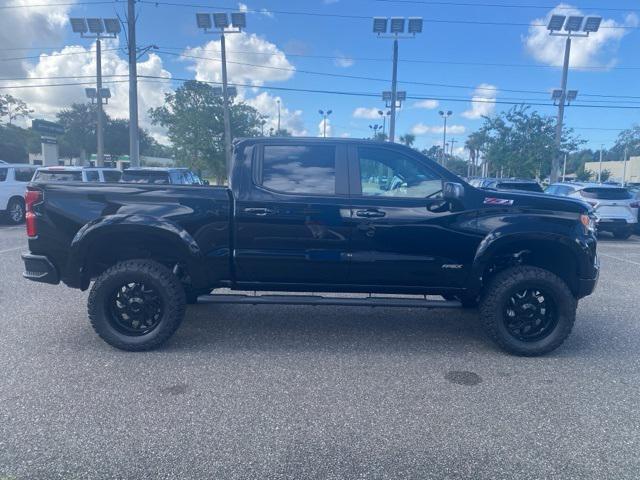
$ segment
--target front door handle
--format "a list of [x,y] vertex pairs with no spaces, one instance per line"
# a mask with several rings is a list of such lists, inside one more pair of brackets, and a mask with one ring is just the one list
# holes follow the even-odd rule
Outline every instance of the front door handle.
[[385,216],[386,214],[385,212],[380,210],[374,209],[366,209],[364,210],[357,210],[356,212],[356,216],[364,218],[381,218]]
[[273,215],[277,212],[275,210],[267,208],[245,208],[244,211],[247,214],[257,216],[264,216]]

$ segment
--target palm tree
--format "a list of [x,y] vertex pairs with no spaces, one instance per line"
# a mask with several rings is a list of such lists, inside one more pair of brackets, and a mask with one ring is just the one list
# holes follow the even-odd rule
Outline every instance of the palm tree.
[[406,135],[401,135],[399,138],[400,142],[405,145],[409,147],[412,147],[414,143],[416,138],[414,134],[408,133],[404,134]]

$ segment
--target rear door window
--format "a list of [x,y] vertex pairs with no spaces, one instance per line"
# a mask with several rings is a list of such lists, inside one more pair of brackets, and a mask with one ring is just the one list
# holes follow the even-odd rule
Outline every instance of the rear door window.
[[104,179],[105,182],[118,182],[120,181],[122,176],[122,172],[118,171],[114,171],[107,170],[103,171]]
[[122,175],[122,181],[132,183],[159,184],[169,184],[168,172],[144,171],[131,171],[125,170]]
[[590,199],[609,200],[627,200],[632,198],[631,193],[627,189],[623,188],[612,188],[592,187],[588,187],[583,189],[580,193],[582,197]]
[[86,178],[87,182],[100,182],[99,173],[98,171],[86,171]]
[[2,182],[6,181],[8,172],[8,169],[6,168],[0,168],[0,182]]
[[15,168],[15,174],[14,172],[15,179],[16,181],[21,182],[30,182],[32,178],[34,173],[34,169],[33,168],[23,167],[17,167],[19,168]]
[[82,181],[82,171],[66,171],[62,170],[58,171],[52,170],[41,170],[37,171],[33,179],[34,181],[49,182],[69,182]]
[[335,168],[336,150],[335,146],[319,145],[265,145],[263,154],[261,176],[261,184],[266,188],[283,193],[298,194],[327,195],[336,195],[336,172]]

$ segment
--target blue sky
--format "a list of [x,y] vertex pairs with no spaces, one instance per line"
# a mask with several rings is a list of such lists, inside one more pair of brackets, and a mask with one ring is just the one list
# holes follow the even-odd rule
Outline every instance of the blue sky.
[[[597,94],[640,96],[638,89],[640,39],[638,3],[630,0],[597,1],[601,8],[586,9],[577,3],[549,3],[543,8],[530,8],[531,0],[499,0],[483,3],[518,5],[518,8],[479,6],[480,0],[443,2],[354,0],[267,0],[250,2],[167,0],[180,6],[138,3],[138,45],[154,44],[160,47],[154,55],[141,58],[141,73],[177,78],[219,79],[219,62],[208,58],[217,58],[217,36],[203,34],[195,26],[195,12],[214,11],[214,7],[249,8],[247,34],[229,36],[228,43],[231,81],[263,87],[342,91],[376,95],[390,87],[387,81],[345,78],[349,76],[390,79],[392,40],[376,38],[371,29],[371,16],[422,16],[425,20],[424,31],[415,38],[400,40],[399,82],[409,96],[432,100],[416,106],[417,100],[408,100],[399,113],[397,133],[415,132],[419,146],[427,147],[441,141],[440,109],[452,110],[450,134],[462,145],[466,136],[481,125],[479,115],[509,108],[492,100],[549,103],[548,91],[559,86],[561,70],[556,65],[562,60],[563,40],[549,38],[545,29],[527,26],[537,20],[543,22],[553,7],[575,7],[587,15],[603,15],[606,26],[627,28],[604,28],[592,38],[574,40],[573,68],[569,76],[569,88],[580,90],[578,104],[640,106],[640,98],[635,99],[587,96]],[[13,10],[1,23],[32,25],[44,16],[49,26],[47,33],[2,39],[13,48],[27,48],[20,55],[73,53],[69,55],[21,61],[20,69],[13,62],[0,62],[1,78],[16,78],[21,68],[25,76],[59,76],[80,71],[89,76],[93,70],[90,40],[82,40],[70,32],[65,16],[111,16],[126,9],[123,3],[100,5],[80,5]],[[321,119],[317,109],[333,109],[329,123],[331,135],[361,137],[370,135],[369,125],[379,121],[367,116],[384,106],[378,97],[337,95],[245,88],[240,95],[270,117],[270,126],[275,123],[276,100],[281,99],[282,125],[302,134],[318,135]],[[565,120],[596,149],[600,144],[611,145],[619,130],[638,121],[639,109],[588,108],[568,107]],[[15,90],[14,94],[25,98],[44,117],[53,115],[63,101],[82,100],[82,88],[78,86]],[[164,92],[179,84],[175,82],[141,83],[141,110],[160,103]],[[115,50],[105,52],[105,74],[127,74],[124,54]],[[114,98],[110,113],[115,116],[126,116],[126,84],[113,84]],[[287,14],[283,11],[360,16],[367,18],[348,18]],[[519,24],[510,26],[467,23],[489,21]],[[555,114],[554,106],[535,106],[543,113]],[[110,50],[125,44],[123,39],[119,45],[107,42],[104,48]],[[408,84],[403,81],[453,85],[447,86]],[[213,7],[208,9],[185,6],[194,3]],[[19,3],[43,4],[42,0],[23,0]],[[2,51],[1,57],[16,56],[16,52]],[[305,70],[339,76],[307,74]],[[472,97],[482,98],[482,103],[472,104]],[[152,129],[160,139],[163,132]]]

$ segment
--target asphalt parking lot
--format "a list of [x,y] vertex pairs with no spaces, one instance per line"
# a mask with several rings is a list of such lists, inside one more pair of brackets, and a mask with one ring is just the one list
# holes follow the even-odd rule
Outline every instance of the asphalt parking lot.
[[602,240],[599,247],[603,273],[596,294],[580,302],[577,322],[571,337],[560,349],[543,358],[517,358],[498,351],[483,335],[474,312],[324,307],[191,305],[185,323],[165,349],[147,353],[125,353],[111,348],[94,334],[86,317],[86,292],[23,281],[20,253],[26,247],[23,228],[0,225],[0,479],[205,478],[219,479],[316,478],[320,479],[391,478],[429,479],[638,478],[640,463],[640,238],[627,241]]

